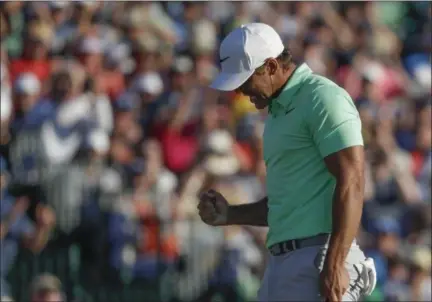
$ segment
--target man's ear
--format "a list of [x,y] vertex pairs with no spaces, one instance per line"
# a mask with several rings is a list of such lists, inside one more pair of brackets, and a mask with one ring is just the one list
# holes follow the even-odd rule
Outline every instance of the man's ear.
[[275,59],[272,58],[267,61],[267,66],[269,75],[274,76],[278,68],[279,65],[276,59]]

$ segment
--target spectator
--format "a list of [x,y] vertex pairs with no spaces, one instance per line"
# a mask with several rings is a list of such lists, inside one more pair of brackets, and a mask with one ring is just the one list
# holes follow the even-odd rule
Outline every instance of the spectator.
[[431,267],[431,254],[426,247],[418,247],[413,251],[412,256],[413,267],[411,280],[412,288],[413,293],[411,298],[414,300],[425,301],[429,301],[431,298],[431,287],[429,286],[431,281],[430,273]]
[[167,167],[176,173],[183,173],[191,167],[198,150],[198,142],[196,138],[201,106],[198,89],[194,86],[195,80],[194,68],[192,60],[189,57],[183,56],[176,59],[170,76],[171,80],[169,92],[161,97],[164,104],[159,113],[158,136],[162,143],[164,154],[164,160],[166,161]]
[[395,258],[391,258],[389,265],[389,275],[386,284],[383,289],[387,299],[393,301],[406,301],[410,299],[410,289],[408,283],[409,273],[407,265],[400,259]]
[[30,302],[52,302],[54,301],[59,302],[66,302],[64,295],[62,291],[62,285],[59,279],[53,275],[47,274],[43,274],[38,276],[33,279],[30,288]]
[[20,3],[7,2],[2,5],[4,9],[4,22],[8,26],[4,29],[9,34],[5,38],[5,42],[8,52],[12,57],[16,57],[21,55],[23,44],[22,46],[23,40],[21,36],[25,29],[25,25],[24,14],[22,8],[23,5]]
[[129,56],[131,52],[131,47],[124,43],[113,46],[107,53],[105,57],[104,66],[107,69],[100,76],[100,82],[101,90],[107,94],[111,100],[117,99],[126,88],[125,78],[124,74],[130,74],[135,66],[135,63]]
[[175,194],[175,189],[178,185],[178,181],[175,175],[168,170],[164,165],[162,158],[161,147],[158,141],[154,140],[148,140],[143,143],[142,150],[145,163],[144,173],[140,174],[136,179],[135,186],[136,190],[135,194],[142,197],[148,195],[157,214],[160,219],[169,221],[175,217],[175,206],[173,202]]
[[[41,82],[46,82],[49,78],[51,70],[51,66],[50,62],[48,58],[48,48],[47,41],[43,40],[47,38],[42,36],[43,32],[39,33],[37,32],[31,33],[29,32],[24,40],[24,44],[23,53],[22,59],[16,59],[12,60],[9,68],[12,82],[18,77],[20,73],[27,72],[31,72],[35,74]],[[44,25],[35,25],[38,26],[46,26]],[[44,30],[46,27],[40,29]]]
[[15,102],[17,109],[17,114],[15,118],[14,132],[19,132],[23,126],[28,128],[35,127],[43,122],[46,117],[42,106],[38,102],[40,98],[42,90],[41,83],[35,75],[31,73],[22,73],[17,79],[14,84]]
[[157,109],[158,104],[156,102],[159,97],[164,89],[162,80],[158,73],[149,72],[139,76],[133,86],[134,87],[134,91],[137,95],[139,100],[137,104],[135,104],[136,108],[135,109],[137,115],[141,126],[147,136],[150,134],[151,129]]
[[[73,80],[68,72],[64,71],[56,74],[53,78],[52,87],[48,102],[52,109],[51,118],[42,125],[41,134],[42,140],[44,144],[48,159],[51,164],[60,164],[71,160],[77,153],[80,146],[82,146],[86,136],[90,133],[90,129],[96,128],[95,117],[90,116],[91,110],[91,99],[80,99],[73,95]],[[109,119],[109,112],[107,117]]]
[[30,250],[36,253],[40,252],[46,244],[49,238],[50,233],[54,226],[55,222],[55,217],[50,208],[40,205],[36,209],[36,224],[32,222],[26,213],[29,206],[29,202],[28,198],[24,196],[16,197],[11,196],[8,192],[8,186],[6,172],[6,163],[4,159],[0,157],[0,177],[1,181],[0,185],[1,193],[1,248],[2,256],[1,275],[2,291],[1,296],[9,297],[10,293],[9,286],[5,280],[7,274],[13,265],[21,243]]

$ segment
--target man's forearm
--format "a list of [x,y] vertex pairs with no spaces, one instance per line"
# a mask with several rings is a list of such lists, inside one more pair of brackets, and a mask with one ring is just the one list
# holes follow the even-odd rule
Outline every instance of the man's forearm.
[[257,202],[248,204],[237,205],[229,207],[228,214],[227,225],[240,225],[263,226],[267,226],[268,205],[268,201],[267,196]]
[[363,191],[364,181],[360,178],[358,179],[348,179],[345,181],[339,181],[336,186],[334,195],[332,215],[333,219],[333,224],[331,238],[329,244],[325,265],[328,267],[339,267],[344,264],[346,258],[352,244],[357,234],[362,212],[364,189]]

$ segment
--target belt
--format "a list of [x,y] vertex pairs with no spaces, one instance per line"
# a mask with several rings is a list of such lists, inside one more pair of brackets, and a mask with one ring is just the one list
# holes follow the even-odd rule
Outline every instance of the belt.
[[298,249],[314,246],[326,244],[331,234],[320,234],[315,236],[299,239],[290,240],[282,242],[273,245],[268,249],[273,256],[277,256],[285,254]]

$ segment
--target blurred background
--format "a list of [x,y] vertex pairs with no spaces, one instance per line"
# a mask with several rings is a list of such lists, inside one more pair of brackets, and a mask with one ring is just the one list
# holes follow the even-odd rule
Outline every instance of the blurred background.
[[368,301],[431,301],[431,4],[427,2],[100,2],[93,1],[9,2],[0,3],[1,41],[1,122],[0,143],[1,165],[1,301],[8,301],[89,301],[254,301],[266,261],[265,228],[239,227],[210,228],[197,219],[197,194],[210,187],[221,191],[233,204],[256,201],[265,195],[265,167],[261,159],[261,136],[266,112],[257,112],[243,95],[221,94],[206,88],[218,69],[218,45],[223,37],[236,26],[255,21],[268,23],[277,29],[298,63],[305,62],[317,73],[327,76],[346,89],[357,104],[362,120],[367,157],[365,207],[358,239],[365,252],[375,259],[378,275],[378,286]]

